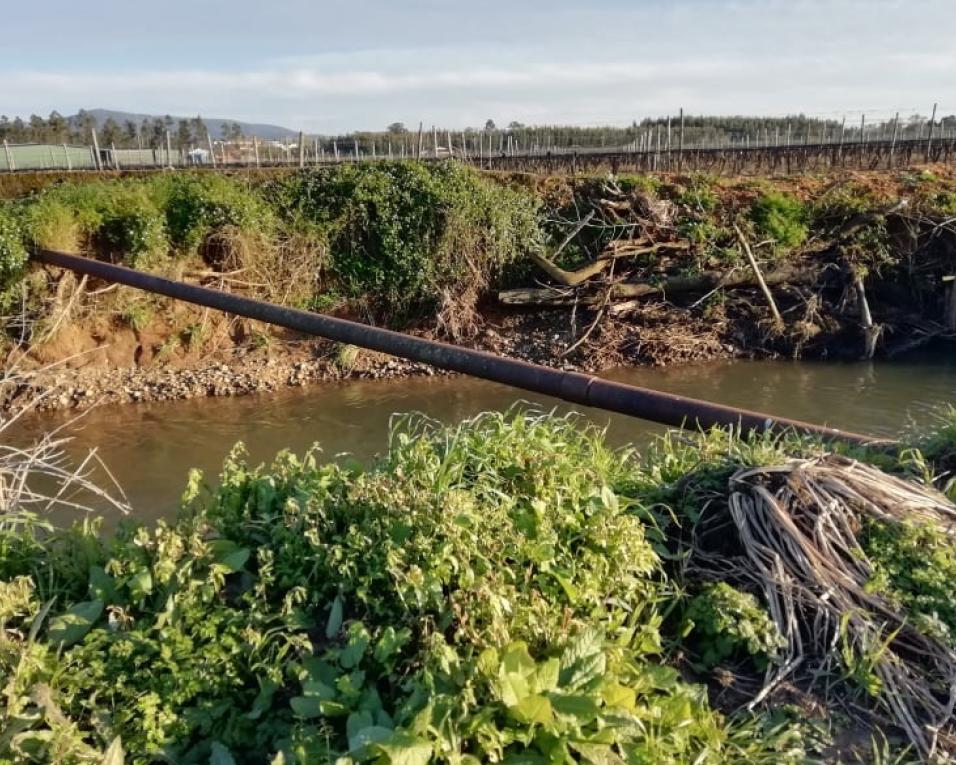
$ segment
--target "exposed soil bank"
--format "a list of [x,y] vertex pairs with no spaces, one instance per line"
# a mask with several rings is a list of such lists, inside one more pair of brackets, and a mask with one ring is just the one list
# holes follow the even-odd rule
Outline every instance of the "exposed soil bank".
[[[956,206],[956,183],[951,168],[939,166],[903,173],[860,173],[835,177],[814,176],[761,180],[720,180],[699,176],[586,178],[486,175],[477,180],[453,174],[442,180],[455,195],[472,188],[486,197],[469,213],[429,221],[439,245],[406,220],[417,208],[394,213],[386,230],[380,218],[391,190],[353,210],[350,196],[330,203],[322,176],[297,178],[253,177],[249,188],[202,188],[197,209],[226,211],[238,223],[216,230],[213,217],[182,234],[193,249],[168,256],[143,250],[148,267],[171,277],[374,323],[387,322],[414,333],[561,368],[593,372],[624,365],[660,365],[736,357],[858,358],[869,352],[891,356],[934,338],[953,338],[956,299],[948,277],[956,271],[956,233],[948,216]],[[81,280],[52,268],[32,269],[24,278],[30,305],[25,315],[8,325],[9,357],[25,375],[6,391],[4,406],[13,408],[30,393],[43,392],[43,408],[84,407],[95,401],[134,402],[240,394],[350,377],[374,378],[437,373],[426,366],[295,334],[120,287]],[[34,197],[49,208],[24,201],[26,226],[37,236],[69,233],[95,250],[106,240],[98,228],[86,234],[67,211],[87,194],[68,186]],[[343,288],[368,265],[409,284],[428,305],[428,289],[438,292],[428,313],[393,323],[402,291],[376,280],[378,292],[348,297]],[[164,246],[164,229],[178,230],[151,201],[135,195],[126,199],[137,211],[107,209],[99,226],[148,220],[146,244]],[[342,221],[302,233],[300,218],[286,220],[288,206],[302,204],[288,189],[307,196],[313,217],[345,203]],[[513,227],[515,254],[505,240],[481,241],[482,220],[507,204],[510,218],[494,219]],[[401,172],[385,177],[393,185],[411,184],[426,203],[442,190]],[[278,232],[272,243],[235,227],[264,220]],[[773,301],[772,307],[743,253],[750,244]],[[537,204],[542,240],[537,250],[526,213]],[[429,282],[417,280],[416,268],[433,262],[438,269]],[[403,235],[420,237],[416,246],[436,248],[433,253],[409,249]],[[110,190],[101,188],[89,197],[99,205]],[[126,185],[119,194],[141,194],[141,187]],[[508,187],[500,198],[488,183]],[[368,230],[390,235],[370,240]]]
[[[157,353],[173,334],[138,332],[122,327],[89,333],[76,326],[61,333],[56,343],[20,356],[19,368],[24,372],[24,383],[11,390],[3,405],[10,409],[40,392],[40,410],[85,408],[95,403],[127,403],[239,395],[350,378],[379,379],[446,373],[428,366],[374,352],[342,347],[329,341],[276,332],[264,341],[267,327],[254,343],[227,334],[230,319],[207,316],[210,334],[221,336],[208,341],[201,350],[180,346],[164,355]],[[594,332],[588,343],[566,356],[561,355],[575,342],[575,332],[566,313],[551,311],[510,313],[489,311],[478,334],[466,346],[563,369],[598,373],[622,365],[677,363],[756,355],[700,321],[662,306],[648,306],[642,323],[623,323]],[[416,334],[434,338],[435,330],[418,329]],[[576,334],[581,335],[580,322],[592,312],[581,310]]]

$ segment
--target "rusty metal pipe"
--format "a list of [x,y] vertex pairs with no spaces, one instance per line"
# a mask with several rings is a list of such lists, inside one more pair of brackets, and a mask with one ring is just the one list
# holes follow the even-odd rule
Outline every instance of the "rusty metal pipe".
[[129,268],[66,253],[37,249],[31,258],[36,262],[67,269],[106,281],[113,282],[339,342],[349,344],[554,397],[576,404],[607,410],[670,426],[731,426],[746,431],[790,430],[831,440],[841,440],[860,444],[886,441],[874,437],[606,380],[591,375],[557,370],[544,366],[374,327],[343,319],[286,307],[217,290],[176,281]]

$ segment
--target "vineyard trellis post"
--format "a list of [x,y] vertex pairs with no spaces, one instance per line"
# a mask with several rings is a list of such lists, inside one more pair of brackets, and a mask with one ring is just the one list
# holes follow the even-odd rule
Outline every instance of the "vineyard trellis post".
[[895,158],[895,152],[899,129],[899,112],[896,112],[894,119],[894,124],[888,160],[888,167],[891,168],[894,166]]
[[934,102],[928,129],[928,135],[926,151],[926,162],[932,162],[932,145],[937,109],[938,104]]
[[679,116],[680,121],[679,134],[678,168],[678,173],[682,172],[683,167],[684,149],[685,129],[684,110],[681,106]]
[[15,171],[16,169],[15,163],[11,152],[9,146],[8,141],[4,139],[3,143],[7,166],[8,171]]
[[866,134],[865,130],[866,122],[866,114],[861,114],[860,141],[859,165],[861,169],[865,166],[866,142]]
[[97,170],[102,170],[101,160],[97,136],[95,128],[91,129],[91,133],[93,148],[94,163]]
[[838,156],[839,162],[842,166],[843,162],[846,127],[846,116],[843,115],[841,123],[841,129],[839,143]]

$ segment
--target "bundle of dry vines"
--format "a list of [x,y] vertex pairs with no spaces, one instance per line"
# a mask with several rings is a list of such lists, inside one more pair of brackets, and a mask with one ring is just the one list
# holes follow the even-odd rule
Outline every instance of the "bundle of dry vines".
[[732,561],[722,560],[711,550],[697,549],[696,564],[762,590],[775,623],[787,642],[786,654],[769,668],[764,686],[751,705],[758,703],[800,666],[828,669],[849,651],[872,662],[871,671],[879,678],[876,707],[900,727],[925,758],[931,759],[938,748],[941,731],[952,725],[956,700],[956,651],[943,641],[918,629],[884,596],[869,590],[872,568],[857,538],[864,519],[895,523],[931,522],[946,530],[956,523],[956,506],[935,490],[891,476],[877,469],[840,456],[830,455],[816,459],[793,461],[780,466],[741,469],[729,480],[729,513],[743,553]]

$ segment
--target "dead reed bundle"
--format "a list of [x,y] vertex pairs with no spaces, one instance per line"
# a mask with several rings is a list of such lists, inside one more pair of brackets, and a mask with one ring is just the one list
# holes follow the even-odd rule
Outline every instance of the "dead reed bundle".
[[[697,531],[694,565],[763,591],[773,619],[788,645],[783,658],[768,669],[763,688],[750,705],[757,704],[799,667],[805,670],[834,670],[842,660],[844,676],[848,659],[862,664],[875,680],[872,690],[877,710],[899,726],[926,759],[935,756],[941,733],[952,723],[956,701],[956,652],[949,644],[916,628],[905,612],[870,586],[873,570],[858,538],[867,519],[892,523],[932,523],[950,534],[956,521],[956,506],[932,488],[906,481],[842,456],[828,455],[811,460],[794,460],[778,466],[740,469],[728,480],[727,513],[708,513],[712,521]],[[734,554],[728,558],[714,547],[717,525],[725,533],[730,525],[737,533]]]

